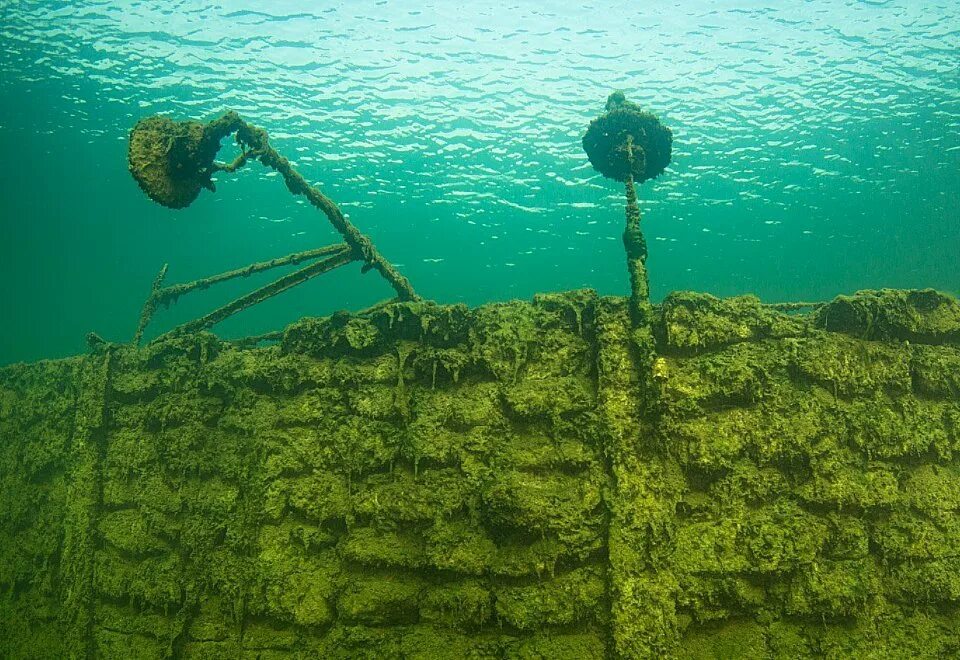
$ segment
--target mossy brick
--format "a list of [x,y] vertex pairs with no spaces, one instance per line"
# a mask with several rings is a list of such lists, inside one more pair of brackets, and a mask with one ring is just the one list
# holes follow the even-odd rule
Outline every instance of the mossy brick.
[[904,493],[903,500],[914,508],[927,513],[952,512],[960,510],[960,466],[951,463],[946,465],[930,464],[923,464],[912,469],[904,477],[901,482]]
[[402,404],[398,398],[400,394],[395,384],[387,385],[375,384],[377,385],[363,385],[348,392],[347,397],[347,403],[352,413],[365,418],[384,421],[397,421],[402,415]]
[[410,379],[433,390],[443,387],[459,384],[461,379],[461,374],[467,374],[475,370],[473,358],[469,345],[459,345],[445,348],[440,348],[432,346],[420,346],[411,353],[409,367],[412,371]]
[[93,633],[93,647],[98,657],[112,658],[133,657],[149,660],[155,659],[159,660],[168,656],[170,644],[168,640],[159,639],[151,635],[137,634],[126,634],[102,628],[96,628]]
[[504,398],[507,408],[511,414],[522,419],[546,419],[583,412],[592,409],[594,402],[594,396],[590,382],[584,378],[566,377],[554,377],[536,378],[528,375],[515,384],[505,387]]
[[245,467],[243,455],[246,449],[246,443],[239,441],[218,429],[209,427],[197,422],[191,422],[178,429],[161,431],[151,436],[150,443],[158,449],[158,461],[163,465],[165,473],[180,478],[240,478]]
[[916,659],[931,660],[956,656],[960,650],[960,639],[958,623],[960,619],[957,608],[952,606],[892,608],[870,613],[872,620],[859,622],[862,633],[847,626],[831,626],[827,629],[834,633],[829,640],[837,645],[832,648],[825,640],[820,642],[820,649],[829,657],[873,657],[896,658],[900,660]]
[[[216,596],[211,596],[198,603],[196,613],[191,619],[187,629],[187,634],[191,642],[223,642],[224,646],[214,647],[220,649],[225,647],[239,646],[240,635],[242,628],[239,622],[233,619],[233,608],[221,598]],[[194,655],[203,656],[202,652]]]
[[951,451],[949,436],[942,417],[942,408],[939,404],[917,399],[910,395],[905,395],[893,401],[871,399],[849,403],[843,407],[842,418],[851,442],[868,456],[882,458],[898,458],[912,456],[922,456],[933,450],[940,455],[949,455]]
[[580,329],[554,325],[553,321],[549,317],[539,320],[538,341],[523,368],[523,376],[535,380],[563,379],[569,377],[591,377],[594,370],[595,355],[593,348]]
[[327,639],[324,651],[319,656],[340,660],[375,660],[379,658],[408,658],[412,660],[421,660],[469,658],[479,660],[502,658],[503,636],[484,631],[465,633],[432,623],[421,623],[417,625],[406,625],[383,628],[375,628],[363,626],[340,626],[333,629]]
[[223,402],[214,396],[202,396],[197,392],[184,391],[180,392],[164,392],[144,405],[144,413],[143,424],[146,429],[154,431],[178,427],[191,422],[197,422],[207,424],[214,424],[223,410]]
[[739,528],[743,523],[742,519],[733,519],[725,517],[719,520],[712,519],[678,525],[674,536],[673,551],[676,556],[673,563],[677,571],[684,573],[732,573],[745,572],[752,567],[742,545],[738,543]]
[[411,428],[445,427],[451,430],[461,430],[468,427],[490,425],[498,422],[502,415],[501,409],[500,388],[495,382],[476,382],[457,385],[444,389],[423,389],[418,391],[414,400],[414,410],[416,418],[411,424]]
[[176,637],[179,632],[175,619],[177,613],[153,608],[141,609],[131,604],[123,603],[103,603],[98,609],[95,620],[97,627],[128,635],[142,635],[154,638],[168,644]]
[[331,419],[349,415],[350,410],[346,398],[346,390],[338,387],[322,387],[303,391],[293,396],[272,401],[273,409],[265,407],[266,419],[273,427],[286,428],[313,427],[330,423]]
[[895,465],[869,459],[843,446],[835,444],[819,454],[811,457],[810,464],[811,477],[794,488],[794,492],[800,500],[811,504],[831,507],[838,511],[848,508],[870,509],[879,507],[890,508],[900,503],[902,495],[898,478],[899,469]]
[[309,474],[314,471],[334,472],[344,468],[351,469],[349,461],[351,448],[344,445],[342,433],[335,428],[336,419],[310,427],[265,430],[256,434],[258,447],[263,453],[262,473],[257,476],[267,480],[275,478]]
[[382,352],[388,339],[377,325],[368,318],[351,316],[344,313],[337,313],[330,317],[319,319],[304,319],[288,327],[284,333],[281,345],[282,352],[320,357],[329,356],[370,356]]
[[584,545],[573,546],[552,537],[536,537],[532,539],[527,535],[521,535],[517,538],[502,538],[498,540],[496,552],[490,561],[490,574],[500,577],[524,577],[535,576],[539,577],[554,574],[559,566],[565,562],[580,561],[603,548],[603,539],[597,535]]
[[954,556],[948,558],[916,562],[905,562],[896,564],[889,568],[886,574],[886,592],[891,600],[907,606],[914,606],[924,604],[934,604],[945,610],[950,606],[956,609],[960,596],[960,558]]
[[339,545],[340,556],[346,561],[378,568],[387,567],[400,567],[414,569],[424,566],[426,562],[425,543],[422,535],[416,532],[406,532],[395,530],[381,530],[371,527],[353,527],[341,541]]
[[756,404],[775,397],[786,379],[790,352],[784,345],[773,342],[736,344],[708,354],[689,359],[663,358],[660,374],[661,383],[660,402],[667,410],[694,414],[725,407]]
[[[396,641],[396,656],[416,660],[455,660],[466,658],[473,660],[483,660],[503,657],[502,649],[504,645],[501,638],[506,636],[494,635],[488,632],[479,633],[475,632],[462,633],[445,626],[426,623],[406,628]],[[361,649],[344,649],[350,655],[346,657],[360,657]]]
[[750,430],[748,415],[739,410],[734,410],[724,414],[690,419],[670,426],[667,441],[673,445],[681,460],[700,469],[714,472],[731,467],[747,449]]
[[869,603],[879,596],[881,588],[879,568],[871,557],[848,560],[823,560],[811,561],[798,570],[783,587],[785,593],[778,594],[783,600],[785,614],[800,616],[818,616],[835,619],[854,616],[867,610]]
[[476,310],[468,334],[475,362],[500,382],[513,383],[537,347],[538,335],[538,310],[527,305],[514,302],[487,305]]
[[300,638],[298,631],[281,625],[275,625],[270,621],[259,620],[255,619],[245,622],[242,641],[243,658],[267,658],[274,657],[279,658],[286,654],[295,651]]
[[257,394],[274,394],[290,396],[306,390],[329,386],[332,379],[332,362],[327,360],[311,360],[299,355],[287,355],[280,352],[279,347],[270,347],[241,350],[234,348],[224,348],[204,369],[200,378],[200,387],[211,392],[232,392],[244,389]]
[[367,577],[360,575],[348,577],[346,587],[339,595],[336,606],[338,615],[344,622],[361,623],[369,625],[383,625],[415,622],[419,614],[419,597],[425,585],[419,578],[399,575],[388,575]]
[[34,589],[25,589],[16,594],[11,590],[6,590],[0,597],[0,648],[7,658],[54,658],[67,657],[71,650],[70,645],[71,639],[66,635],[63,627],[57,624],[58,615],[56,600],[41,595]]
[[145,515],[153,517],[174,515],[181,511],[184,504],[183,499],[178,489],[171,485],[164,475],[153,472],[129,477],[125,471],[109,471],[104,481],[102,493],[102,504],[108,507],[138,506]]
[[960,301],[950,296],[932,289],[916,290],[881,289],[860,291],[852,296],[840,296],[818,310],[815,319],[816,325],[834,332],[841,332],[865,340],[894,341],[906,341],[928,344],[960,343]]
[[830,334],[796,340],[795,351],[791,357],[791,368],[802,381],[817,384],[836,396],[845,398],[883,394],[898,396],[912,391],[912,383],[909,350],[898,345],[860,341],[841,335]]
[[512,437],[498,449],[497,455],[492,459],[496,467],[509,466],[522,471],[531,472],[555,471],[569,473],[589,470],[598,471],[602,469],[602,456],[597,448],[589,446],[582,442],[563,437],[555,439],[539,433],[531,432]]
[[655,331],[662,339],[664,349],[688,353],[702,352],[738,342],[753,341],[762,339],[801,336],[807,332],[808,324],[803,318],[785,314],[763,307],[755,296],[744,296],[720,300],[708,294],[682,291],[669,294],[662,303]]
[[462,630],[474,630],[486,624],[492,619],[494,612],[494,598],[489,586],[481,581],[473,579],[427,586],[420,596],[420,615],[422,620],[436,623]]
[[561,292],[543,293],[535,294],[533,300],[534,305],[554,315],[556,324],[582,336],[594,321],[595,312],[599,298],[596,291],[592,289],[579,289]]
[[915,392],[920,396],[957,401],[960,396],[960,346],[941,346],[915,345],[911,348],[911,372]]
[[783,573],[810,562],[820,554],[827,536],[826,526],[820,518],[807,512],[792,500],[780,499],[769,505],[760,507],[746,515],[738,535],[739,541],[750,559],[751,570],[762,572]]
[[468,460],[469,453],[485,454],[489,451],[491,442],[497,442],[504,431],[487,427],[474,427],[459,432],[442,427],[438,428],[416,423],[411,425],[400,449],[401,456],[414,466],[414,472],[419,472],[421,465],[439,467],[453,467],[462,464],[464,460]]
[[535,474],[514,470],[510,470],[497,475],[496,479],[483,494],[483,501],[491,521],[494,526],[527,530],[536,533],[555,535],[561,542],[576,545],[588,544],[600,532],[604,517],[601,510],[603,481],[596,479],[584,479],[559,473]]
[[503,657],[508,660],[599,660],[608,656],[605,640],[601,634],[588,632],[578,633],[558,633],[544,632],[517,641],[505,648]]
[[339,660],[375,660],[379,658],[402,657],[402,643],[407,634],[422,627],[403,624],[390,626],[371,626],[350,622],[342,622],[330,629],[329,633],[324,640],[324,652],[318,654],[319,657],[332,658]]
[[289,509],[301,515],[307,520],[320,523],[335,519],[346,518],[353,510],[349,479],[346,475],[325,471],[315,470],[306,475],[275,479],[269,484],[266,494],[265,511],[277,518]]
[[716,504],[716,508],[721,515],[726,507],[732,505],[739,508],[742,503],[759,504],[773,501],[789,490],[791,481],[783,471],[775,467],[761,466],[748,458],[740,458],[728,471],[709,484],[708,493],[710,500]]
[[170,546],[163,540],[152,533],[145,517],[136,509],[124,509],[102,514],[98,522],[101,537],[119,551],[136,556],[142,556],[152,554],[161,554],[170,551]]
[[371,475],[358,485],[354,498],[354,512],[358,516],[377,521],[405,522],[410,523],[431,521],[438,517],[448,516],[462,509],[467,503],[469,495],[468,485],[463,479],[459,471],[451,468],[421,470],[416,476],[409,470],[398,469],[394,472]]
[[678,654],[679,657],[688,658],[692,660],[724,660],[730,658],[762,658],[769,657],[764,628],[755,622],[748,619],[735,619],[726,622],[701,628],[690,632],[683,638]]
[[732,571],[721,571],[716,573],[678,575],[679,589],[677,604],[699,625],[726,620],[741,615],[757,612],[767,604],[768,598],[763,579],[739,575]]
[[182,600],[186,577],[179,557],[171,554],[134,560],[126,558],[114,552],[97,552],[95,559],[94,584],[99,594],[109,599],[129,599],[133,602],[163,609],[178,606]]
[[120,370],[112,376],[110,381],[111,393],[114,399],[127,403],[148,402],[157,396],[163,385],[160,374],[155,371],[149,371],[132,368],[125,370]]
[[949,515],[940,516],[938,520],[931,519],[926,514],[908,511],[894,511],[880,520],[871,523],[870,530],[871,540],[881,557],[887,561],[918,561],[949,558],[956,555],[960,544],[960,517]]
[[[482,575],[493,568],[495,560],[499,555],[498,546],[483,527],[470,520],[446,520],[442,519],[433,522],[424,532],[426,558],[430,566],[442,571],[451,571],[463,575]],[[530,572],[526,568],[519,573],[524,574]]]
[[612,589],[612,620],[614,656],[633,658],[672,656],[679,641],[678,631],[680,623],[677,611],[677,600],[679,586],[671,572],[646,572],[618,575],[614,572]]
[[805,627],[802,623],[782,619],[771,622],[764,630],[767,646],[767,654],[773,658],[796,658],[813,657],[815,653]]
[[325,626],[334,620],[333,600],[338,591],[340,575],[340,561],[333,549],[308,551],[302,544],[297,544],[291,536],[292,529],[288,526],[265,526],[261,532],[255,567],[258,592],[256,600],[247,604],[252,613],[269,615],[275,619],[305,626]]
[[594,621],[602,611],[606,595],[606,586],[603,571],[594,567],[583,567],[562,574],[538,580],[535,584],[494,587],[496,614],[499,620],[521,630],[532,630],[547,626],[567,626],[586,620]]
[[139,476],[145,473],[155,471],[160,459],[159,447],[150,441],[149,434],[141,430],[134,430],[122,429],[112,434],[106,449],[105,462],[105,469],[118,476],[123,475],[135,475]]
[[859,559],[868,556],[870,552],[870,541],[868,523],[853,513],[831,513],[824,517],[824,521],[827,525],[829,536],[824,549],[824,556],[831,559]]

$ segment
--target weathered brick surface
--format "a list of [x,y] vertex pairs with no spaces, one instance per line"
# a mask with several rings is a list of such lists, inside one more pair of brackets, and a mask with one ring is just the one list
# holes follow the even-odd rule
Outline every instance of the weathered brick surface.
[[642,355],[623,300],[576,292],[474,309],[411,303],[361,318],[343,315],[295,323],[276,347],[241,350],[207,335],[134,349],[118,347],[87,357],[0,369],[0,655],[7,657],[376,657],[380,658],[801,657],[943,657],[960,654],[957,563],[960,552],[960,351],[956,302],[927,292],[872,292],[844,299],[808,317],[775,313],[749,298],[722,301],[695,294],[672,295],[657,311],[655,355]]

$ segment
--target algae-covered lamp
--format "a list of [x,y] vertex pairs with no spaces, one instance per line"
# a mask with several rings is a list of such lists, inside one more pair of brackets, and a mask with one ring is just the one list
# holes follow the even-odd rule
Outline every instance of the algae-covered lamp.
[[671,160],[672,133],[656,116],[641,109],[638,105],[627,100],[622,92],[616,91],[609,96],[606,105],[606,112],[591,122],[581,143],[593,167],[605,177],[625,183],[626,201],[626,228],[623,235],[627,256],[631,287],[631,311],[636,322],[645,322],[649,309],[649,286],[645,263],[648,251],[640,227],[640,213],[634,184],[651,179],[662,173]]
[[[129,170],[141,188],[151,199],[166,207],[177,209],[189,206],[204,188],[214,191],[211,176],[217,172],[234,172],[252,158],[277,171],[292,194],[305,196],[312,205],[324,213],[345,241],[341,244],[299,253],[185,284],[162,287],[166,266],[162,269],[145,304],[134,342],[138,342],[157,305],[166,304],[191,290],[202,289],[227,279],[320,257],[326,258],[280,279],[180,328],[183,332],[205,329],[230,315],[324,272],[356,260],[364,261],[363,273],[375,268],[394,289],[399,300],[419,300],[409,281],[384,259],[368,237],[359,232],[331,199],[307,182],[269,143],[267,132],[246,122],[236,113],[231,111],[206,124],[194,121],[174,121],[166,117],[156,116],[140,120],[130,133],[128,156]],[[222,139],[234,133],[242,153],[231,163],[219,163],[215,160]]]

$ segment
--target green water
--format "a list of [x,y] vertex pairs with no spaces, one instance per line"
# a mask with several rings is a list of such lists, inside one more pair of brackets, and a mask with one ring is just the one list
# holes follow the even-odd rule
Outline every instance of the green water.
[[[129,341],[151,282],[162,263],[170,263],[168,282],[183,281],[338,240],[327,221],[257,163],[218,179],[218,187],[181,212],[161,208],[143,195],[126,170],[126,135],[137,119],[156,113],[207,120],[230,108],[270,131],[272,144],[338,203],[427,298],[472,304],[587,286],[606,294],[626,294],[621,187],[592,172],[580,145],[581,134],[614,88],[656,113],[674,132],[674,161],[663,176],[639,188],[654,299],[679,288],[725,295],[753,292],[768,301],[822,299],[863,288],[928,287],[960,291],[960,2],[752,2],[598,3],[574,7],[571,3],[213,2],[200,2],[0,2],[0,139],[5,157],[0,186],[0,276],[3,282],[0,363],[80,353],[89,330],[113,341]],[[302,316],[366,307],[392,293],[383,281],[352,266],[315,280],[219,325],[216,332],[231,337],[275,330]],[[156,317],[153,334],[203,313],[274,276],[274,272],[190,297]]]

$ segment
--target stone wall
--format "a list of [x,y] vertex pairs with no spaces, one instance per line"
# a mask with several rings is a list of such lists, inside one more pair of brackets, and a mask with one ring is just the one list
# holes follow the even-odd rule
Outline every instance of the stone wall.
[[294,323],[276,347],[242,349],[205,334],[135,348],[111,346],[87,356],[0,369],[0,657],[642,658],[647,657],[941,657],[960,654],[960,304],[935,292],[861,292],[804,316],[776,312],[752,299],[674,293],[656,311],[656,353],[645,355],[623,300],[581,291],[474,309],[406,303],[362,317],[343,315]]

